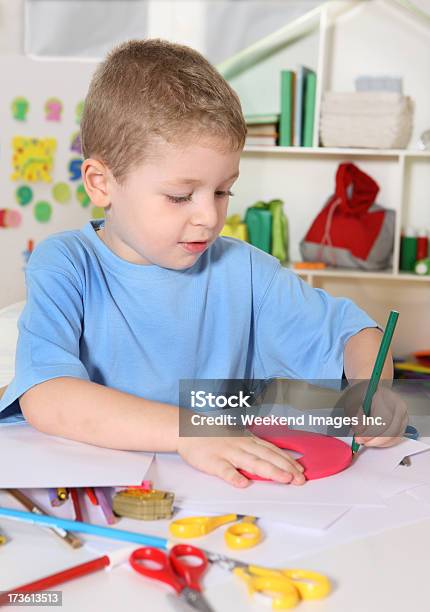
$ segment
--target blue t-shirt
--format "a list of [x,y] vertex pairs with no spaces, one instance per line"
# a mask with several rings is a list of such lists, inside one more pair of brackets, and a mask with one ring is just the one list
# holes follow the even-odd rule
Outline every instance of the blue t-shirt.
[[343,371],[343,352],[346,341],[363,328],[377,325],[350,300],[332,297],[322,290],[312,288],[271,256],[245,242],[220,236],[191,268],[179,271],[152,265],[133,264],[118,257],[97,236],[96,229],[102,222],[91,221],[80,231],[69,231],[54,235],[42,242],[32,254],[26,272],[27,302],[19,321],[19,337],[17,346],[15,376],[0,402],[0,412],[4,419],[20,413],[18,398],[31,387],[46,380],[67,376],[89,380],[151,400],[178,405],[179,379],[267,379],[279,377],[301,379],[340,379]]

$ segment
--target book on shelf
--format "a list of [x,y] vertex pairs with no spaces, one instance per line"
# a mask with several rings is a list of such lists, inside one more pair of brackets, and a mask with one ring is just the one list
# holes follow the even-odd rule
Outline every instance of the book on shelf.
[[246,136],[245,146],[277,146],[277,135],[274,136]]
[[279,114],[261,114],[259,115],[249,115],[245,116],[247,124],[247,133],[245,145],[258,146],[276,146],[278,142],[278,138]]
[[310,70],[306,75],[305,79],[304,94],[303,124],[302,137],[302,146],[307,147],[312,147],[313,145],[315,112],[316,90],[316,76],[315,72]]
[[316,93],[316,73],[308,67],[300,65],[296,72],[289,70],[281,70],[280,98],[280,108],[279,141],[279,146],[301,146],[312,147],[313,143]]
[[251,126],[247,126],[247,136],[278,136],[278,127],[276,123],[271,124],[263,124]]
[[294,121],[294,129],[293,146],[303,146],[304,119],[305,115],[306,87],[309,75],[314,72],[305,66],[304,65],[300,65],[297,70],[296,77],[295,98]]
[[275,113],[262,113],[258,114],[249,114],[245,115],[245,120],[248,127],[263,124],[278,124],[279,120],[279,114]]
[[290,70],[281,70],[281,93],[280,106],[279,141],[279,146],[292,146],[293,142],[294,116],[295,90],[295,84],[296,76],[294,72]]

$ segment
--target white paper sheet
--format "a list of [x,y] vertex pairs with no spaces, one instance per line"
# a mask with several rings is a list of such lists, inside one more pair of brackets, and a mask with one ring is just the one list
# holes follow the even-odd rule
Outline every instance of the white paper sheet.
[[402,493],[386,500],[387,508],[353,508],[342,517],[329,529],[317,535],[295,531],[286,526],[279,525],[279,529],[285,532],[283,537],[288,534],[288,548],[285,552],[289,559],[297,558],[321,550],[334,547],[353,540],[362,538],[402,526],[430,518],[430,506],[417,501],[411,497],[409,493]]
[[[276,522],[262,520],[258,523],[264,534],[264,539],[259,545],[251,549],[241,551],[228,549],[224,541],[224,532],[227,526],[222,526],[206,536],[189,540],[192,544],[203,549],[224,554],[242,561],[273,567],[282,567],[300,558],[319,551],[332,548],[353,540],[367,537],[371,535],[430,518],[430,505],[415,500],[406,492],[387,500],[387,507],[353,508],[346,513],[328,529],[324,531],[316,531],[293,527]],[[129,519],[121,519],[114,527],[169,538],[168,527],[170,520],[153,521],[141,521]],[[84,535],[83,539],[87,542],[87,549],[101,553],[115,550],[124,546],[122,542]],[[92,509],[92,521],[103,525],[103,517],[96,509]],[[13,500],[6,504],[11,507],[18,507]],[[188,516],[188,512],[180,512],[176,517]],[[9,527],[9,522],[3,521],[3,526],[6,531]],[[47,533],[46,538],[52,537]]]
[[299,566],[297,559],[319,551],[332,548],[357,539],[362,539],[375,534],[430,518],[430,505],[415,500],[407,493],[402,493],[389,499],[386,507],[359,507],[353,508],[346,513],[328,529],[324,531],[318,531],[296,528],[276,522],[262,520],[259,523],[265,535],[265,539],[256,548],[243,551],[229,551],[223,541],[223,528],[219,529],[205,537],[194,540],[194,544],[209,550],[227,554],[242,561],[275,567],[285,566],[293,562]]
[[410,457],[411,466],[397,466],[393,472],[393,476],[409,483],[411,487],[421,484],[430,484],[430,452],[421,452]]
[[144,478],[153,458],[153,453],[121,451],[102,448],[40,433],[28,424],[24,423],[19,425],[4,426],[0,428],[0,488],[63,487],[102,486],[114,486],[140,484]]
[[405,455],[428,449],[427,445],[414,441],[404,440],[399,445],[384,449],[363,448],[349,469],[328,478],[306,482],[303,486],[284,485],[268,482],[254,482],[245,489],[234,488],[216,477],[203,474],[189,466],[178,455],[166,454],[157,454],[147,476],[155,482],[157,487],[174,491],[179,504],[190,506],[194,503],[210,505],[214,502],[231,503],[231,512],[235,512],[235,502],[257,503],[300,504],[346,506],[384,506],[384,501],[378,491],[382,477],[392,473],[395,467]]
[[430,505],[430,484],[424,484],[426,485],[421,485],[410,490],[408,493],[410,496],[420,502]]
[[[350,509],[348,506],[315,505],[307,504],[282,504],[262,502],[235,502],[234,507],[234,511],[238,514],[250,515],[275,522],[281,522],[293,526],[313,530],[324,530],[328,528],[346,512]],[[185,513],[188,511],[188,515],[227,514],[231,512],[232,505],[231,502],[219,502],[215,501],[209,506],[206,504],[199,504],[195,502],[191,504],[183,503],[177,503]]]

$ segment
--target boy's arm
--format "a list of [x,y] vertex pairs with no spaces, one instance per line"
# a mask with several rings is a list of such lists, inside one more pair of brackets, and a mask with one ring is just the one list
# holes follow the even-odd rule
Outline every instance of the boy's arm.
[[29,389],[19,400],[22,412],[28,422],[42,432],[104,447],[123,450],[176,451],[178,434],[178,407],[148,400],[89,381],[71,377],[62,377],[48,380]]
[[[382,332],[376,328],[366,328],[349,338],[345,346],[344,353],[344,369],[346,377],[349,381],[370,379],[380,345],[382,336]],[[391,353],[389,350],[384,366],[381,377],[383,379],[393,380],[393,362]]]
[[[366,328],[357,333],[348,340],[344,349],[344,369],[346,377],[352,386],[346,392],[346,396],[343,401],[346,412],[349,416],[362,416],[361,403],[374,367],[382,336],[382,332],[376,328]],[[407,409],[406,405],[397,393],[393,392],[388,385],[379,384],[372,401],[371,416],[380,417],[384,426],[365,426],[361,424],[356,430],[356,439],[357,443],[369,446],[390,446],[400,441],[407,424]],[[380,378],[389,381],[393,381],[393,364],[392,355],[389,350]]]
[[249,481],[235,469],[241,468],[257,475],[284,483],[304,484],[303,467],[286,453],[269,443],[252,436],[238,437],[179,437],[179,408],[168,404],[148,400],[88,381],[70,377],[63,377],[49,380],[34,386],[21,396],[20,403],[23,414],[34,427],[46,433],[113,449],[170,452],[177,451],[188,463],[204,472],[215,475],[238,487],[248,486]]

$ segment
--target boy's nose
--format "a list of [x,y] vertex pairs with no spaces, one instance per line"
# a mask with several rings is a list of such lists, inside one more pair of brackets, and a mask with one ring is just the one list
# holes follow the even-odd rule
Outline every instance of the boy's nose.
[[191,221],[193,225],[197,225],[204,226],[211,229],[215,228],[217,226],[220,212],[215,201],[208,201],[200,202],[196,208],[192,217]]

